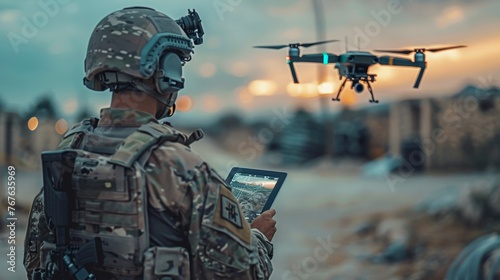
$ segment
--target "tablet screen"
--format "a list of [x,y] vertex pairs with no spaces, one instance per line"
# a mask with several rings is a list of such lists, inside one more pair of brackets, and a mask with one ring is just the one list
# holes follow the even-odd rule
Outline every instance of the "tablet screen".
[[[256,171],[248,169],[240,169],[233,173],[229,181],[233,194],[238,200],[248,222],[252,221],[264,211],[269,209],[277,193],[277,189],[275,190],[275,186],[280,186],[283,180],[284,180],[283,173],[277,173],[276,171],[273,177],[273,172]],[[273,189],[275,191],[273,197]],[[280,175],[282,180],[280,182]]]

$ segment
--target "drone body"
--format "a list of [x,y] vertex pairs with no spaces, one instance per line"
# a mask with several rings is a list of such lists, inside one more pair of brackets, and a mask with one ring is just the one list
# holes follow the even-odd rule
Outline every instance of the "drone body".
[[425,58],[425,51],[429,51],[434,52],[451,49],[464,47],[466,46],[456,46],[430,49],[420,48],[412,50],[381,50],[378,52],[390,52],[402,54],[411,54],[415,51],[414,60],[399,57],[389,56],[377,56],[369,52],[363,51],[347,51],[346,53],[338,55],[330,53],[310,54],[301,55],[299,47],[305,47],[337,41],[337,40],[324,41],[304,44],[296,43],[286,45],[268,46],[256,46],[256,48],[261,48],[280,49],[285,47],[289,47],[289,54],[286,58],[286,61],[289,65],[294,83],[299,83],[295,69],[294,63],[303,62],[329,64],[335,64],[335,67],[338,71],[340,80],[344,79],[339,89],[335,98],[331,99],[335,101],[340,101],[340,95],[347,81],[351,81],[351,87],[356,93],[363,93],[365,83],[371,96],[370,102],[379,103],[375,100],[371,83],[375,81],[376,75],[368,73],[369,67],[375,64],[397,66],[416,67],[420,69],[419,73],[415,82],[414,88],[418,88],[427,65]]

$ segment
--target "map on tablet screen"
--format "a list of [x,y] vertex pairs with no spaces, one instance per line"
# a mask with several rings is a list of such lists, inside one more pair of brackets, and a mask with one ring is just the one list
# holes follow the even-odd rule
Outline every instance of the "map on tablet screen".
[[250,223],[259,215],[270,208],[283,182],[286,177],[286,173],[273,171],[262,170],[243,168],[233,168],[226,181],[230,185],[233,194],[239,202],[243,212],[248,222]]

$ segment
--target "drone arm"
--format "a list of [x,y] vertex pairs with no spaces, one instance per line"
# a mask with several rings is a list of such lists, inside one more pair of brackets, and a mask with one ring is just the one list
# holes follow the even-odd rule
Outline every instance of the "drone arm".
[[324,53],[320,53],[322,54],[308,54],[301,56],[288,56],[286,61],[289,65],[290,69],[293,79],[294,83],[299,83],[295,69],[294,64],[296,62],[304,62],[317,63],[321,63],[325,64],[334,63],[338,61],[338,56],[334,54]]
[[422,67],[422,65],[421,64],[408,59],[398,57],[388,56],[383,56],[379,57],[379,64],[384,65],[402,66],[417,67]]
[[425,65],[424,67],[421,67],[421,68],[418,75],[416,82],[415,80],[414,88],[418,88],[422,78],[425,70],[426,69]]
[[292,76],[294,83],[299,83],[295,69],[294,64],[293,66],[293,61],[287,61],[288,64],[290,68]]
[[316,54],[306,54],[302,56],[295,58],[294,61],[299,62],[300,62],[321,63],[326,64],[338,62],[338,56],[334,54],[328,53],[320,53]]
[[396,57],[388,56],[383,56],[379,58],[379,64],[384,65],[404,66],[415,67],[420,67],[420,71],[414,85],[414,88],[418,88],[426,68],[425,62],[415,62],[408,59]]

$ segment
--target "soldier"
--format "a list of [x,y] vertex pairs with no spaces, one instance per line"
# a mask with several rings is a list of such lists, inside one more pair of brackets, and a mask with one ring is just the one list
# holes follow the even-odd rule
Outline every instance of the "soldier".
[[[71,187],[74,203],[70,217],[72,225],[68,232],[72,245],[79,246],[91,240],[102,240],[103,262],[91,265],[90,270],[99,279],[266,279],[271,275],[273,247],[271,241],[276,231],[275,210],[265,211],[250,225],[246,222],[239,204],[222,178],[188,146],[203,135],[198,132],[188,136],[157,120],[173,115],[178,91],[183,88],[182,67],[190,58],[195,44],[201,44],[203,32],[200,19],[195,12],[176,21],[162,13],[143,7],[132,7],[115,12],[104,18],[94,30],[91,36],[85,61],[85,85],[92,90],[101,91],[109,89],[112,93],[111,107],[101,110],[100,119],[92,118],[75,125],[63,138],[57,149],[64,151],[74,151]],[[47,190],[45,186],[35,199],[31,210],[25,244],[24,264],[30,280],[34,271],[47,277],[53,261],[56,237],[44,200]]]

